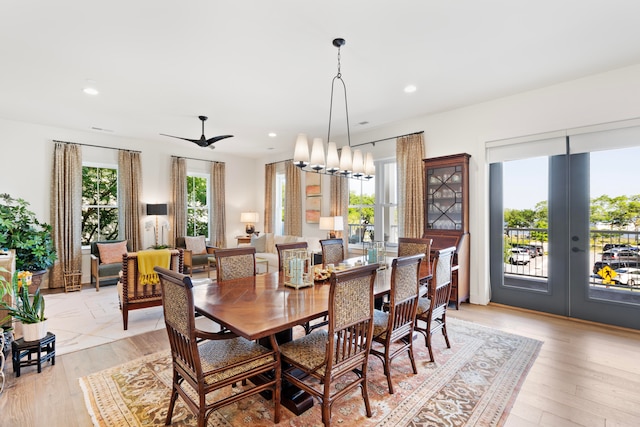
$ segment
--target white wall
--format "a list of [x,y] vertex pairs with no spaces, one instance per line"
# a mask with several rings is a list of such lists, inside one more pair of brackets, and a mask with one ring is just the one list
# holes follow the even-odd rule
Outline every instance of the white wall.
[[[471,245],[471,303],[486,304],[490,299],[488,256],[488,166],[485,162],[485,142],[493,140],[566,129],[640,117],[640,65],[621,69],[568,82],[561,84],[447,112],[412,119],[352,135],[352,145],[413,132],[424,131],[426,158],[465,152],[470,154],[470,223]],[[395,141],[384,141],[376,144],[375,148],[363,147],[377,158],[395,156]],[[271,162],[278,159],[270,159],[266,162]]]
[[[0,193],[8,193],[12,196],[26,199],[40,220],[50,223],[50,194],[54,140],[141,151],[142,171],[141,208],[144,213],[146,203],[165,203],[169,201],[170,189],[170,167],[172,155],[197,159],[221,161],[226,163],[227,177],[226,181],[227,207],[226,216],[227,246],[235,246],[235,235],[244,234],[244,225],[239,222],[241,210],[258,209],[256,201],[256,160],[221,154],[209,149],[202,149],[188,142],[169,140],[165,143],[149,142],[123,138],[107,134],[74,131],[65,129],[0,119],[0,151],[2,155],[2,164],[0,176]],[[82,146],[83,160],[97,163],[117,165],[117,150]],[[188,171],[209,173],[209,162],[187,160]],[[146,248],[154,243],[155,237],[152,231],[144,231],[144,223],[149,217],[142,215],[143,243]],[[83,283],[89,282],[89,267],[88,254],[83,255]]]

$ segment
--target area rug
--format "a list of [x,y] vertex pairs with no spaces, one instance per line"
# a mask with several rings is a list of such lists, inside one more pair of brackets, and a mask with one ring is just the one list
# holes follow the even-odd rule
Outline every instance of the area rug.
[[[419,373],[414,376],[407,357],[397,357],[391,365],[395,394],[389,395],[381,361],[370,356],[368,385],[373,417],[367,418],[359,389],[333,405],[332,425],[348,426],[502,426],[522,384],[542,345],[539,341],[455,319],[447,319],[452,349],[447,349],[443,338],[438,334],[433,338],[436,363],[431,363],[423,339],[419,338],[414,342]],[[85,400],[95,426],[164,426],[171,385],[171,359],[168,351],[160,352],[81,378],[80,384],[85,394]],[[208,426],[262,426],[273,425],[273,404],[256,395],[222,408],[211,415]],[[319,404],[309,410],[298,417],[282,406],[280,426],[322,426]],[[173,416],[173,426],[196,426],[195,418],[179,398]]]

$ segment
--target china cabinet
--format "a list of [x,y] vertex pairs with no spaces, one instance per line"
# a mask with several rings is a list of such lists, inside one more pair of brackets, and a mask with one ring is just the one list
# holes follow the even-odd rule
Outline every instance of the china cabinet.
[[463,153],[454,155],[424,159],[425,191],[425,228],[423,237],[433,239],[432,250],[436,250],[451,246],[455,246],[457,250],[454,259],[453,285],[450,300],[455,303],[457,310],[460,303],[469,299],[469,242],[470,238],[468,229],[469,215],[469,154]]

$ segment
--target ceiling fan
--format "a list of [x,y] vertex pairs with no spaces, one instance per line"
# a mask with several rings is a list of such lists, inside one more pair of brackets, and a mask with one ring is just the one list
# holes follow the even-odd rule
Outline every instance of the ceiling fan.
[[202,147],[209,147],[213,150],[215,147],[211,145],[220,140],[227,138],[233,137],[233,135],[222,135],[213,137],[207,139],[204,134],[204,122],[209,118],[206,116],[197,116],[202,122],[202,136],[198,139],[193,139],[185,138],[171,135],[163,134],[159,134],[161,135],[180,139],[192,142]]

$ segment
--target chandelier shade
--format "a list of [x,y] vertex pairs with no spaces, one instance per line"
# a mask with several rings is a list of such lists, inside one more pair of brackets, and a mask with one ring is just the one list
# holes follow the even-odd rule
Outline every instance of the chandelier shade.
[[[330,174],[338,174],[342,176],[360,179],[371,179],[375,174],[375,168],[371,152],[364,155],[361,150],[357,149],[352,152],[351,146],[347,100],[346,86],[342,77],[340,67],[340,48],[346,44],[345,40],[341,38],[333,39],[333,45],[338,48],[338,71],[332,81],[328,131],[327,138],[327,151],[325,157],[324,145],[321,138],[313,138],[310,157],[309,142],[306,134],[300,133],[296,140],[293,163],[303,171]],[[335,142],[331,142],[331,122],[333,110],[333,101],[334,87],[336,80],[340,81],[344,90],[347,136],[348,144],[342,147],[339,156]],[[310,170],[304,169],[308,167]]]

